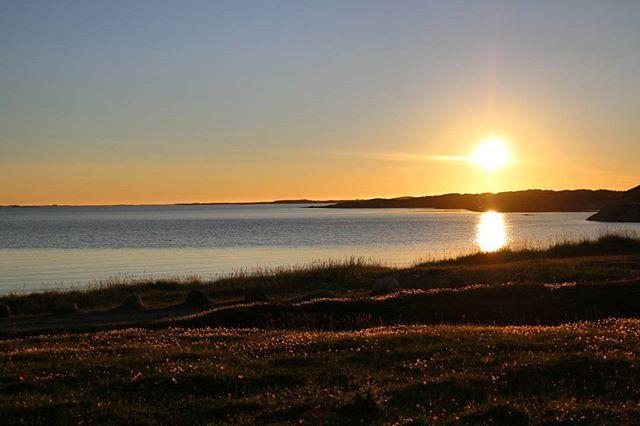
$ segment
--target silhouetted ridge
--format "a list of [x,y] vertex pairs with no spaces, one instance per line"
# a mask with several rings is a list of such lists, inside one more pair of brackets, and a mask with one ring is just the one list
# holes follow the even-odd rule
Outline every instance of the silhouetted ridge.
[[469,194],[446,194],[434,196],[414,197],[406,197],[390,199],[379,198],[367,200],[360,200],[341,202],[328,206],[330,208],[425,208],[448,209],[464,209],[474,211],[481,211],[494,210],[504,212],[562,212],[595,211],[609,205],[620,197],[623,193],[619,191],[601,190],[568,190],[558,191],[534,189],[530,190],[495,193]]

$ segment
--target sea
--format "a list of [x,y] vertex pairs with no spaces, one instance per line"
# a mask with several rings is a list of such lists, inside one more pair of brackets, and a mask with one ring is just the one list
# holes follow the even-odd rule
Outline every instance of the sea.
[[80,288],[130,280],[199,277],[203,279],[213,279],[231,274],[261,271],[355,258],[403,267],[423,261],[437,260],[480,251],[493,251],[504,247],[545,246],[561,241],[594,238],[609,233],[640,234],[640,224],[597,223],[585,220],[592,213],[507,213],[417,209],[329,209],[307,204],[257,204],[253,205],[196,205],[0,208],[0,294]]

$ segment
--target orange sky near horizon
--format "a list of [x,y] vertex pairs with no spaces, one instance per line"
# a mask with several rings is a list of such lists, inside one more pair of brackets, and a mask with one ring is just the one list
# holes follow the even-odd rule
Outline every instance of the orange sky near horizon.
[[626,190],[638,184],[639,180],[632,169],[609,173],[596,167],[572,165],[570,158],[555,155],[556,163],[537,158],[532,153],[527,157],[527,147],[521,149],[515,141],[508,141],[510,161],[505,167],[489,171],[469,160],[456,158],[471,154],[474,144],[469,144],[468,152],[433,157],[425,154],[385,153],[332,153],[284,158],[259,161],[217,162],[207,158],[191,159],[187,158],[166,162],[156,161],[146,164],[134,159],[116,162],[102,161],[65,163],[45,162],[35,165],[19,165],[6,167],[0,172],[3,182],[10,182],[0,190],[0,204],[37,205],[59,204],[78,205],[139,204],[166,204],[186,202],[244,202],[302,198],[319,200],[431,195],[454,192],[471,193],[534,189],[603,189]]
[[[28,180],[21,176],[19,183],[13,184],[18,178],[6,177],[8,170],[3,171],[3,182],[10,182],[0,193],[0,205],[46,205],[55,204],[78,205],[149,204],[270,201],[288,199],[302,199],[325,200],[432,195],[457,192],[464,193],[496,192],[529,189],[602,189],[625,190],[637,185],[639,180],[632,177],[607,176],[597,172],[582,174],[561,173],[553,174],[552,168],[529,166],[531,174],[528,179],[518,179],[518,173],[511,170],[495,171],[489,174],[482,170],[461,172],[465,177],[443,179],[430,184],[434,176],[415,165],[399,167],[391,165],[381,166],[361,160],[359,168],[371,167],[383,174],[393,174],[393,178],[370,178],[347,169],[355,163],[344,164],[346,171],[323,172],[323,165],[309,165],[298,170],[290,167],[286,173],[272,170],[246,171],[254,174],[228,180],[223,173],[210,174],[206,166],[169,164],[165,167],[145,169],[135,164],[129,164],[136,172],[122,170],[126,163],[115,169],[112,165],[54,166],[42,166],[28,172]],[[464,166],[450,166],[452,173]],[[443,168],[439,165],[428,168]]]

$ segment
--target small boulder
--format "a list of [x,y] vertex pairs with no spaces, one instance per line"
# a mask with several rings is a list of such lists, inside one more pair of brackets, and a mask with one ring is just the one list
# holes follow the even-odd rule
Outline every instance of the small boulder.
[[188,295],[185,301],[186,305],[202,307],[203,306],[209,306],[211,302],[209,298],[200,290],[192,290]]
[[57,303],[55,307],[54,312],[59,315],[64,315],[71,314],[79,312],[79,310],[78,306],[75,302],[69,301],[62,301]]
[[265,302],[269,299],[268,298],[267,294],[263,291],[259,290],[248,290],[247,292],[246,290],[244,297],[244,302],[246,303]]
[[398,292],[401,290],[400,284],[394,277],[390,276],[387,276],[376,279],[373,285],[371,293],[373,295],[383,295]]
[[12,314],[11,310],[9,306],[5,304],[0,304],[0,318],[7,318],[11,316]]
[[143,309],[144,306],[141,297],[138,295],[133,294],[133,295],[128,296],[123,302],[120,307],[120,309],[125,310],[138,310]]
[[318,290],[314,290],[302,297],[301,301],[307,301],[317,299],[331,298],[335,298],[336,294],[330,289],[316,289]]

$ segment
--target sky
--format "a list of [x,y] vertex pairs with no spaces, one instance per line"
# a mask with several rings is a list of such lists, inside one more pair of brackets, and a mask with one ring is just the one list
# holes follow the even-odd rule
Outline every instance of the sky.
[[[548,188],[555,189],[593,188],[624,189],[640,184],[640,1],[301,1],[4,1],[0,2],[0,204],[132,204],[297,199],[343,199]],[[509,164],[491,171],[466,159],[488,134],[501,138],[509,151]]]

